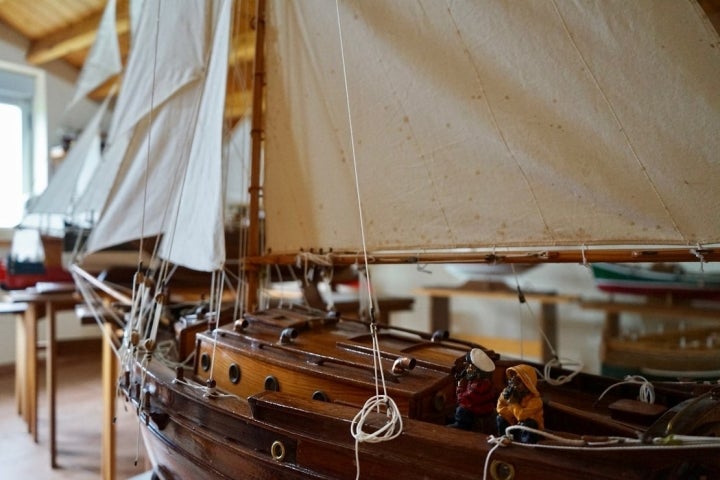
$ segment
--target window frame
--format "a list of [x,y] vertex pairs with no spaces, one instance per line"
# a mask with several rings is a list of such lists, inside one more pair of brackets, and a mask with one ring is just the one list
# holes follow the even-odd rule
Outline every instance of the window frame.
[[[23,192],[28,198],[41,192],[47,186],[48,178],[48,146],[46,86],[46,73],[41,69],[0,60],[0,70],[32,77],[33,87],[30,98],[20,92],[9,90],[0,91],[0,102],[19,106],[22,112],[24,136],[23,149]],[[0,227],[0,241],[8,242],[12,239],[13,228]]]

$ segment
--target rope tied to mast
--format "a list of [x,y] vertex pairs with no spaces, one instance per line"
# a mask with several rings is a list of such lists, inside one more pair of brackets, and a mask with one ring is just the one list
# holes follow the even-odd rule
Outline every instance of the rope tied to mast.
[[[402,433],[402,419],[394,401],[388,396],[382,366],[382,362],[374,316],[374,307],[369,308],[371,324],[370,329],[373,347],[373,360],[375,373],[376,395],[367,400],[364,406],[355,417],[351,425],[351,433],[355,439],[356,473],[356,479],[360,478],[359,451],[359,442],[379,442],[394,439]],[[336,0],[336,13],[342,63],[343,75],[353,167],[362,246],[366,289],[368,304],[373,306],[373,300],[368,266],[369,266],[359,182],[358,168],[350,103],[347,72],[340,15],[339,1]],[[386,423],[381,427],[372,433],[363,432],[363,426],[373,410],[379,412],[385,408],[386,418]]]

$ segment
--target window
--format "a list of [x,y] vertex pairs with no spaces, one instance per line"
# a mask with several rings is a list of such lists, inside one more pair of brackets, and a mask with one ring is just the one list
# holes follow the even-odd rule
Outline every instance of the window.
[[0,206],[0,236],[8,239],[10,230],[22,220],[26,201],[34,194],[45,188],[47,181],[47,140],[44,87],[45,83],[44,73],[40,69],[0,62]]
[[23,110],[17,105],[6,103],[0,103],[0,145],[0,152],[3,164],[3,173],[0,177],[0,204],[4,206],[0,211],[0,227],[11,227],[19,223],[22,218],[23,206],[26,199],[24,195],[23,167],[25,163],[23,157]]

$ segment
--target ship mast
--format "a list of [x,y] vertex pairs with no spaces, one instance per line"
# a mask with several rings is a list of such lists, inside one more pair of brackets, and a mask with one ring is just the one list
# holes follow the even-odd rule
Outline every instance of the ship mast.
[[[264,47],[265,25],[265,0],[257,0],[256,29],[252,109],[251,152],[251,173],[249,191],[249,221],[246,257],[256,257],[260,255],[260,198],[261,193],[260,176],[262,149],[262,128],[263,90],[265,71]],[[257,302],[259,282],[259,266],[255,264],[251,265],[246,262],[242,265],[246,272],[247,287],[246,308],[252,310],[257,306]]]

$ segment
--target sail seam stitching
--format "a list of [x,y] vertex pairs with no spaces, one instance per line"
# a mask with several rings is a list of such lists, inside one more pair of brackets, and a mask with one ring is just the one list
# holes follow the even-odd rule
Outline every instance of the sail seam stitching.
[[556,241],[553,230],[549,226],[545,217],[532,184],[529,179],[527,174],[517,158],[513,150],[507,140],[494,111],[482,82],[480,73],[470,55],[470,51],[462,36],[460,28],[454,16],[449,3],[447,6],[449,16],[460,40],[473,68],[480,90],[481,96],[486,106],[493,125],[498,135],[508,154],[518,169],[532,197],[534,205],[546,231],[552,239],[552,244]]
[[565,20],[557,4],[556,0],[551,0],[555,12],[558,17],[569,42],[572,46],[607,106],[613,118],[617,124],[620,132],[628,147],[632,156],[640,167],[642,174],[646,179],[672,224],[673,228],[684,242],[688,243],[687,239],[680,229],[668,206],[648,172],[647,168],[638,154],[616,110],[582,52],[575,41]]

